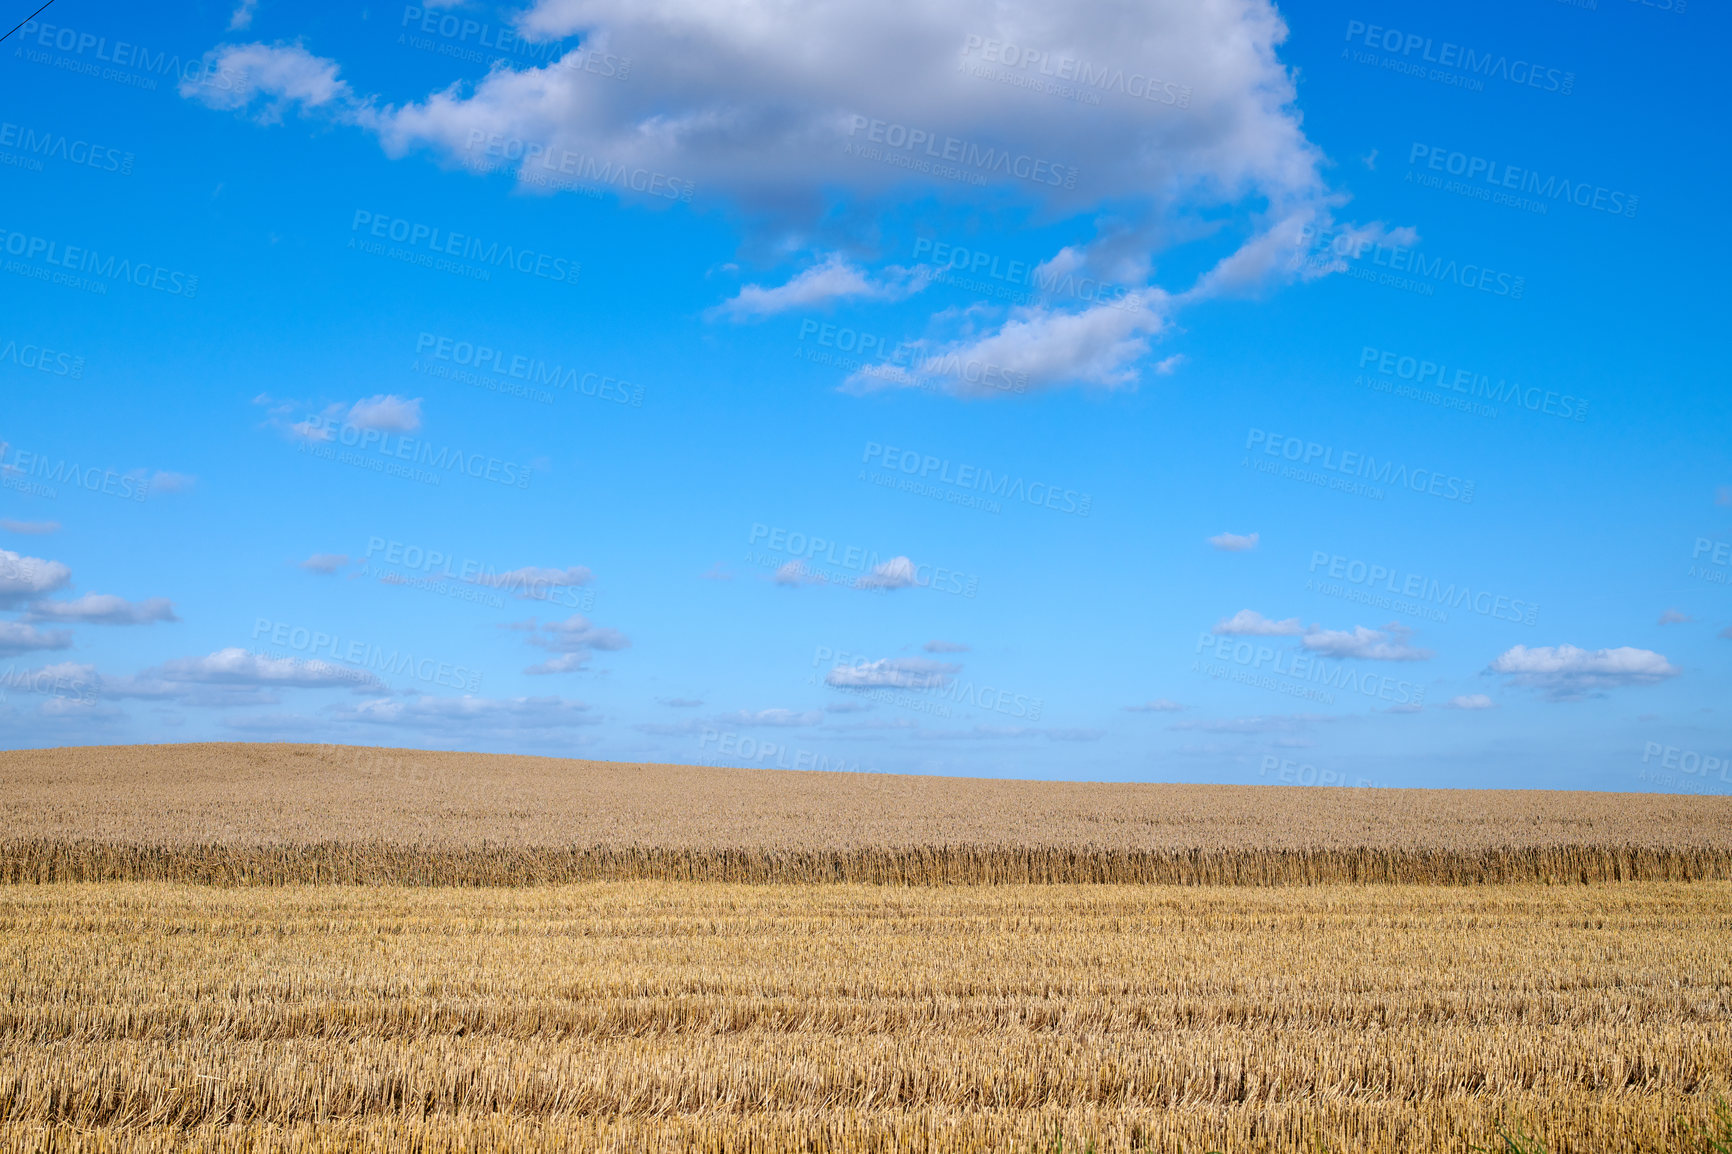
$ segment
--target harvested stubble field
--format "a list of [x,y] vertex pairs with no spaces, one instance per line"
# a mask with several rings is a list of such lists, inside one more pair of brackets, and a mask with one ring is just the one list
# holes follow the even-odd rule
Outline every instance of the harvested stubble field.
[[1732,797],[1509,791],[1387,790],[1246,786],[1088,784],[715,768],[329,746],[208,744],[0,752],[0,880],[179,880],[209,882],[325,882],[505,885],[608,879],[775,881],[1265,884],[1385,881],[1417,883],[1732,879]]
[[[771,773],[294,746],[193,746],[0,754],[0,858],[12,883],[0,887],[0,1149],[181,1150],[1055,1151],[1383,1151],[1508,1150],[1497,1131],[1533,1133],[1551,1153],[1732,1148],[1732,1126],[1713,1117],[1732,1092],[1732,817],[1725,798],[1088,786]],[[1046,874],[1074,883],[1129,871],[1139,884],[967,884]]]

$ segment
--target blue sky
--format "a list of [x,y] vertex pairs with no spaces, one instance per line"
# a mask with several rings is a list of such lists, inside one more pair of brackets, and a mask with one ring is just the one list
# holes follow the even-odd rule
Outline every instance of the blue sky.
[[1724,14],[1678,1],[1490,4],[1112,4],[642,5],[586,0],[304,9],[262,0],[157,13],[61,0],[0,46],[0,413],[0,741],[9,747],[202,740],[288,740],[529,752],[614,759],[1069,779],[1731,792],[1732,392],[1714,338],[1724,304],[1726,155],[1714,146]]

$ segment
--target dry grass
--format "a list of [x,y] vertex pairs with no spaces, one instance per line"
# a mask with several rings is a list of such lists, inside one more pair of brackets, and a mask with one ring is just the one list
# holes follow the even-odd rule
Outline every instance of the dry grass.
[[1690,1133],[1732,1087],[1732,886],[1722,883],[1432,889],[1399,886],[1286,888],[738,886],[640,882],[515,889],[225,888],[148,884],[0,888],[0,1148],[339,1150],[1047,1151],[1056,1126],[1070,1150],[1378,1151],[1417,1154],[1491,1143],[1500,1119],[1535,1132],[1552,1152],[1701,1149]]
[[685,1151],[715,1154],[1137,1150],[1305,1153],[1702,1151],[1710,1123],[1732,1154],[1732,1114],[1711,1122],[1732,1070],[1732,798],[1589,794],[1089,785],[710,769],[310,746],[201,745],[0,753],[0,884],[0,909],[0,1151]]
[[227,884],[321,882],[512,885],[633,878],[771,882],[1246,884],[1568,882],[1732,878],[1732,798],[1588,793],[1085,784],[705,768],[326,746],[216,744],[0,752],[0,881],[187,880]]

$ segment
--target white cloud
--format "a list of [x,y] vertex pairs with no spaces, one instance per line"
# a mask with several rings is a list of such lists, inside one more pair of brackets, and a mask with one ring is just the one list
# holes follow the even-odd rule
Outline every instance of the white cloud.
[[240,0],[233,12],[228,27],[228,31],[239,31],[247,29],[251,24],[260,0]]
[[357,401],[350,409],[346,419],[348,424],[358,429],[405,433],[417,431],[420,427],[422,398],[407,399],[393,394],[381,394]]
[[1182,712],[1186,707],[1179,703],[1163,698],[1152,700],[1144,704],[1125,706],[1126,711],[1155,713],[1162,712]]
[[1216,623],[1212,632],[1223,635],[1278,636],[1298,636],[1304,648],[1323,655],[1340,659],[1407,661],[1429,659],[1434,653],[1406,644],[1411,631],[1398,623],[1391,623],[1379,631],[1358,625],[1349,630],[1329,630],[1317,625],[1304,626],[1298,617],[1274,621],[1253,610],[1245,609]]
[[728,725],[783,727],[804,727],[821,724],[824,713],[820,710],[796,711],[784,708],[770,708],[756,711],[741,710],[733,714],[722,715],[721,721]]
[[797,587],[803,584],[825,584],[825,578],[821,575],[810,573],[805,563],[799,560],[791,560],[779,566],[771,578],[775,584],[790,587]]
[[33,626],[11,621],[0,621],[0,655],[11,655],[40,650],[57,650],[69,648],[71,643],[71,633],[64,630],[39,630]]
[[1694,618],[1679,610],[1668,608],[1659,617],[1657,623],[1661,625],[1692,622]]
[[561,588],[588,585],[593,579],[592,571],[582,566],[570,566],[562,568],[528,566],[500,573],[485,573],[470,579],[472,583],[506,590],[519,599],[534,600],[549,600]]
[[1314,627],[1300,640],[1303,647],[1330,657],[1370,660],[1403,661],[1427,660],[1435,655],[1432,651],[1412,647],[1406,642],[1411,630],[1392,622],[1379,631],[1356,625],[1350,630],[1328,630]]
[[[1132,199],[1164,205],[1182,195],[1303,201],[1321,193],[1320,156],[1300,130],[1292,80],[1274,54],[1287,30],[1271,4],[1244,0],[1197,5],[1173,1],[1129,7],[1091,2],[1060,7],[976,0],[789,7],[767,0],[745,0],[722,11],[696,0],[667,0],[650,6],[625,0],[541,0],[523,13],[518,26],[531,37],[552,39],[579,34],[633,60],[655,60],[658,68],[633,72],[631,84],[603,86],[572,68],[495,69],[485,80],[366,118],[395,155],[419,145],[462,156],[476,130],[685,176],[755,209],[810,213],[826,189],[878,198],[913,183],[944,196],[970,187],[862,158],[845,146],[868,143],[873,119],[959,140],[964,146],[1006,148],[1078,169],[1075,181],[1016,180],[997,168],[988,180],[1018,199],[1074,209],[1108,200]],[[1192,91],[1183,111],[1108,91],[1081,133],[1073,106],[965,75],[956,65],[970,35],[1044,48],[1122,74],[1182,78]]]
[[1149,338],[1164,329],[1166,294],[1152,288],[1118,302],[1069,311],[1046,308],[1018,308],[1002,326],[986,336],[953,342],[921,359],[911,373],[892,363],[869,366],[851,374],[844,383],[845,392],[870,393],[892,388],[938,388],[958,396],[972,398],[1001,397],[1077,383],[1112,389],[1134,385],[1140,377],[1133,364],[1149,350]]
[[0,529],[24,535],[42,535],[51,534],[58,531],[61,527],[60,523],[52,521],[34,522],[21,521],[9,519],[0,519]]
[[599,721],[588,704],[555,696],[496,699],[468,696],[451,698],[420,696],[406,699],[381,699],[359,703],[333,711],[336,720],[470,735],[482,731],[513,735],[527,731],[560,729],[593,724]]
[[384,687],[374,675],[365,670],[314,659],[275,658],[228,646],[207,656],[173,659],[139,676],[141,682],[194,683],[241,686],[267,686],[291,688],[317,688],[346,687],[370,691],[383,691]]
[[0,548],[0,608],[64,588],[71,580],[71,569],[61,562],[23,555]]
[[771,288],[750,284],[743,286],[735,296],[710,311],[711,317],[726,317],[736,321],[761,318],[793,309],[808,308],[837,300],[898,301],[924,289],[930,279],[930,270],[923,267],[913,269],[891,266],[875,281],[870,272],[850,262],[839,253],[833,253],[821,263],[800,272],[785,284]]
[[509,624],[509,628],[529,631],[527,641],[531,644],[554,652],[557,656],[526,668],[524,672],[532,674],[552,674],[574,672],[584,667],[592,651],[618,651],[630,646],[630,640],[618,630],[596,626],[580,614],[575,614],[565,620],[539,624],[534,620]]
[[[633,72],[629,84],[605,84],[562,59],[541,67],[498,66],[474,84],[459,82],[420,100],[388,105],[352,92],[334,62],[310,56],[300,45],[225,45],[210,61],[242,78],[231,92],[187,83],[182,92],[221,109],[261,108],[266,120],[295,105],[377,134],[389,156],[425,149],[452,165],[480,172],[511,166],[527,184],[570,157],[580,179],[628,192],[626,174],[661,174],[729,204],[766,234],[790,239],[781,251],[799,250],[823,233],[865,248],[885,207],[922,199],[1047,218],[1093,215],[1121,223],[1091,244],[1062,250],[1045,264],[1049,270],[1147,273],[1154,253],[1201,213],[1243,220],[1248,237],[1183,296],[1187,300],[1256,293],[1262,286],[1336,272],[1329,262],[1295,261],[1306,228],[1390,240],[1408,235],[1376,223],[1335,228],[1331,212],[1343,202],[1322,177],[1326,160],[1302,131],[1293,76],[1276,55],[1288,29],[1269,0],[1164,1],[1129,6],[1107,0],[1053,6],[1030,0],[900,0],[864,5],[785,5],[776,0],[742,0],[720,8],[697,0],[536,0],[517,18],[520,32],[547,41],[580,34],[585,47],[657,64]],[[1169,300],[1149,287],[1125,307],[1019,310],[995,333],[952,341],[939,354],[998,365],[1033,390],[1073,383],[1120,389],[1138,381],[1136,362],[1168,324]],[[1104,89],[1082,132],[1074,103],[984,80],[958,68],[959,52],[983,39],[1017,44],[1099,69]],[[732,315],[762,315],[827,299],[883,299],[905,289],[892,272],[876,276],[838,256],[774,289],[751,285],[721,309]],[[919,159],[922,138],[963,158],[956,166],[985,182],[957,181],[859,153],[858,145]],[[1129,96],[1126,77],[1167,77],[1188,89],[1184,109]],[[1003,395],[928,365],[921,369],[959,396]],[[849,386],[863,390],[906,384],[906,374],[861,374]],[[1017,179],[1037,161],[1058,179]],[[1180,361],[1167,356],[1152,369],[1170,373]]]
[[1514,683],[1540,690],[1551,700],[1572,700],[1601,693],[1612,688],[1655,684],[1678,675],[1680,671],[1658,652],[1628,646],[1591,651],[1565,644],[1553,647],[1514,646],[1495,659],[1489,667],[1489,671],[1507,675]]
[[947,676],[960,671],[961,665],[920,658],[898,658],[859,662],[852,665],[839,665],[831,669],[824,680],[827,685],[840,688],[865,688],[888,687],[919,689],[939,688],[947,684]]
[[323,574],[331,574],[347,565],[350,559],[347,555],[315,553],[303,561],[298,563],[300,568],[307,571]]
[[1332,720],[1325,715],[1299,714],[1295,715],[1277,715],[1224,719],[1183,721],[1171,725],[1169,729],[1228,734],[1251,734],[1292,733],[1306,729],[1312,724]]
[[970,647],[966,644],[934,639],[924,644],[923,648],[926,652],[935,653],[961,653],[970,651]]
[[1471,695],[1460,695],[1452,698],[1444,704],[1443,708],[1472,711],[1485,710],[1496,708],[1496,703],[1486,694],[1473,694]]
[[119,596],[89,593],[69,601],[37,601],[30,605],[25,619],[32,621],[121,625],[153,623],[158,621],[175,622],[179,620],[169,599],[161,597],[149,598],[139,602],[129,602]]
[[[1274,286],[1316,279],[1347,270],[1347,258],[1334,255],[1336,246],[1347,252],[1376,245],[1416,245],[1420,239],[1416,231],[1408,227],[1390,228],[1381,223],[1335,225],[1324,199],[1301,207],[1281,217],[1213,267],[1182,297],[1185,302],[1213,299],[1254,296]],[[1319,256],[1313,238],[1330,246]]]
[[576,672],[587,667],[589,656],[587,651],[560,654],[525,667],[524,673],[534,675],[547,675]]
[[256,100],[262,101],[257,119],[267,123],[278,121],[290,105],[312,110],[335,106],[352,115],[354,110],[352,90],[339,77],[336,63],[310,54],[299,44],[254,44],[224,45],[205,54],[198,77],[221,77],[225,83],[205,82],[201,79],[183,79],[178,91],[183,97],[196,99],[214,109],[241,110],[250,108]]
[[1255,532],[1245,535],[1224,532],[1206,540],[1217,550],[1234,552],[1254,550],[1259,542],[1259,534]]
[[659,703],[671,708],[693,708],[700,707],[705,703],[700,699],[674,697],[658,699]]
[[1242,609],[1232,616],[1216,623],[1212,632],[1224,635],[1295,636],[1303,634],[1306,629],[1298,618],[1291,618],[1279,621],[1270,620],[1252,609]]
[[875,567],[871,572],[859,578],[855,583],[857,588],[893,590],[914,586],[917,582],[917,568],[907,556],[897,556]]

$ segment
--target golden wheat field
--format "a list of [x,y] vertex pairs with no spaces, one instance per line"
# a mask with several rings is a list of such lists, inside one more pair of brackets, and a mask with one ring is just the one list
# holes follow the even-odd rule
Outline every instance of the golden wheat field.
[[1070,785],[736,771],[295,746],[191,746],[0,753],[0,1150],[462,1151],[1272,1151],[1703,1151],[1731,1149],[1732,1019],[1732,817],[1725,798]]

